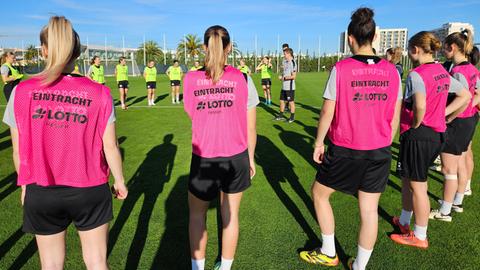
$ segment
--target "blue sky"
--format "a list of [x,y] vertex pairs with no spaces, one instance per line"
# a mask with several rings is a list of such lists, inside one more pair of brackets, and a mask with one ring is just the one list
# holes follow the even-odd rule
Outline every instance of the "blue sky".
[[163,35],[166,34],[167,48],[171,49],[175,47],[184,34],[192,33],[201,36],[207,27],[214,24],[220,24],[227,27],[242,51],[254,51],[254,40],[256,34],[259,53],[263,47],[264,52],[275,51],[277,47],[277,36],[280,35],[280,43],[287,42],[297,51],[300,37],[302,52],[307,49],[317,51],[319,36],[321,36],[321,53],[337,52],[339,33],[347,27],[351,12],[360,6],[366,6],[374,9],[376,22],[382,28],[408,28],[410,37],[415,32],[437,28],[443,23],[455,21],[468,22],[474,25],[476,31],[480,36],[480,1],[397,1],[370,1],[360,2],[347,0],[339,1],[291,1],[275,0],[261,1],[247,0],[233,1],[211,0],[184,1],[166,0],[130,0],[126,1],[114,0],[98,1],[86,0],[81,1],[65,0],[20,0],[9,6],[10,13],[2,11],[2,23],[0,27],[0,47],[20,47],[22,43],[27,44],[38,44],[38,32],[52,14],[63,15],[72,20],[75,28],[80,35],[83,43],[88,39],[90,44],[103,45],[106,37],[109,45],[122,47],[122,35],[127,47],[138,47],[145,35],[147,40],[155,40],[163,47]]

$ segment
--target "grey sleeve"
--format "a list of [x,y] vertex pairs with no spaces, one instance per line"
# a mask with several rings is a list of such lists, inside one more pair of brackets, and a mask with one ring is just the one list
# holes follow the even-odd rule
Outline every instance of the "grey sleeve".
[[326,85],[324,92],[323,98],[325,99],[332,100],[336,100],[336,90],[337,92],[336,85],[336,69],[337,68],[333,67],[330,73],[329,78]]
[[[466,88],[463,84],[456,79],[454,77],[450,76],[450,84],[449,93],[459,93],[461,90]],[[464,78],[466,78],[462,76],[464,75],[460,75]],[[468,83],[466,84],[468,85]],[[468,90],[468,86],[467,87]]]
[[417,72],[411,71],[407,78],[407,81],[405,95],[405,99],[408,99],[416,93],[426,93],[426,90],[425,85],[423,80]]
[[260,103],[259,98],[256,87],[255,86],[253,81],[250,76],[247,76],[248,98],[247,108],[250,109],[255,107]]
[[91,76],[92,72],[92,67],[90,64],[87,74],[89,76]]
[[398,74],[399,82],[399,88],[398,92],[397,101],[400,100],[404,99],[403,98],[403,95],[402,80],[400,76],[400,74]]
[[469,89],[469,84],[467,80],[463,74],[456,72],[458,73],[453,74],[453,78],[462,84],[464,88]]
[[12,128],[17,128],[16,119],[15,120],[14,109],[14,103],[16,86],[12,91],[11,95],[6,107],[3,119],[3,122]]
[[9,72],[9,68],[5,65],[2,65],[0,69],[0,71],[1,75],[8,76]]
[[479,91],[480,91],[480,77],[478,78],[477,79],[476,86],[476,90]]
[[112,110],[110,115],[108,119],[108,124],[114,123],[116,121],[115,108],[113,98],[112,101]]

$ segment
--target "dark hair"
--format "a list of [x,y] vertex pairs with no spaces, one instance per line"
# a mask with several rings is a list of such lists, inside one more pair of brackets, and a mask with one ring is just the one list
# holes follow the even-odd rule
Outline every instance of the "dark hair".
[[173,60],[173,63],[178,63],[180,61],[176,60]]
[[467,57],[470,54],[474,46],[473,45],[473,33],[468,29],[466,29],[460,32],[455,32],[447,36],[444,41],[446,45],[450,46],[454,44],[459,48],[460,52],[464,53]]
[[289,44],[285,43],[283,44],[282,45],[282,49],[285,50],[287,48],[289,48]]
[[409,40],[408,45],[409,48],[417,47],[422,48],[422,50],[426,53],[432,54],[438,51],[441,47],[441,43],[437,37],[431,32],[426,31],[422,31],[416,34]]
[[223,27],[219,25],[209,27],[204,34],[204,44],[207,48],[205,58],[205,68],[207,77],[211,79],[214,83],[218,82],[223,74],[224,66],[226,62],[227,56],[227,49],[230,44],[230,37],[228,31]]
[[121,63],[121,61],[127,59],[125,57],[121,56],[119,59],[119,63]]
[[354,37],[360,47],[361,46],[371,44],[375,36],[376,28],[376,24],[373,18],[374,16],[374,11],[369,8],[359,8],[353,13],[351,17],[351,21],[348,26],[348,34]]
[[480,55],[479,48],[476,46],[474,46],[469,56],[469,60],[471,64],[476,65],[479,63],[480,59]]
[[291,48],[287,48],[283,51],[286,52],[292,56],[293,57],[294,56],[293,51]]
[[93,56],[93,57],[90,63],[92,65],[93,65],[96,59],[101,57],[98,56],[97,55]]

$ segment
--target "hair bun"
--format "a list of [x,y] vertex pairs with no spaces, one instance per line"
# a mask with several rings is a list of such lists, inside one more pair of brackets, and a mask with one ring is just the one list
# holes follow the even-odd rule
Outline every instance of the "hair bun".
[[374,13],[374,12],[372,9],[368,8],[364,7],[366,8],[360,8],[355,11],[352,15],[351,18],[352,22],[358,23],[361,24],[365,24],[369,22],[373,21]]

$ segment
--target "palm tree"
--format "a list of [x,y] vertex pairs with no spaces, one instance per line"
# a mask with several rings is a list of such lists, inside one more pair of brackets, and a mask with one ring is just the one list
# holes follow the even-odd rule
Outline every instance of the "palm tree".
[[34,45],[28,45],[25,52],[24,57],[26,58],[23,60],[29,61],[33,60],[33,59],[38,57],[38,51]]
[[145,44],[141,43],[138,50],[136,53],[136,59],[143,59],[144,57],[144,47],[145,49],[145,57],[147,62],[151,60],[155,61],[157,63],[161,62],[163,59],[163,52],[160,48],[156,41],[149,40],[151,41],[146,41]]
[[202,47],[202,43],[200,39],[197,35],[191,34],[189,34],[185,36],[185,38],[180,40],[178,45],[177,48],[177,57],[185,59],[185,50],[188,58],[195,58],[200,56],[203,52]]

